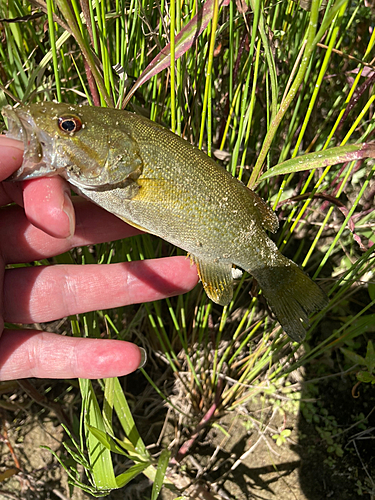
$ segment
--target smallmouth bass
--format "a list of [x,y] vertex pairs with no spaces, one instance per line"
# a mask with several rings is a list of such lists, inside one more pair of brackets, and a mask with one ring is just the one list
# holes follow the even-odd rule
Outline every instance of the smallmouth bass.
[[23,141],[25,147],[23,165],[12,175],[11,180],[24,180],[45,176],[60,175],[69,182],[74,190],[133,226],[162,238],[188,252],[197,269],[207,295],[217,304],[226,305],[231,301],[233,293],[232,265],[245,270],[255,277],[283,329],[295,341],[301,342],[305,337],[309,314],[324,307],[328,301],[326,294],[293,262],[282,255],[265,231],[275,232],[278,228],[278,220],[274,212],[261,198],[200,150],[156,123],[132,113],[113,109],[45,102],[12,109],[9,105],[3,108],[3,114],[8,120],[8,136]]

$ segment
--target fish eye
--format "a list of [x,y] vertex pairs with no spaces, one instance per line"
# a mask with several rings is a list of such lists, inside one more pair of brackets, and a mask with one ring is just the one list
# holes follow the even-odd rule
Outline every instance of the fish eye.
[[79,131],[82,127],[82,121],[76,116],[62,116],[58,118],[58,125],[60,129],[64,132],[69,133],[74,133]]

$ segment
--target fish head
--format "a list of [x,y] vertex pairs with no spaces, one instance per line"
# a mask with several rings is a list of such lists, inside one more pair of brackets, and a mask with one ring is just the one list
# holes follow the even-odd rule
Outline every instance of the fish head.
[[38,177],[60,175],[78,188],[97,189],[120,184],[134,171],[140,172],[142,163],[136,141],[120,126],[116,127],[107,110],[103,108],[47,102],[15,107],[5,106],[1,112],[8,122],[7,136],[24,142],[24,152],[23,165],[8,179],[17,181],[32,179]]

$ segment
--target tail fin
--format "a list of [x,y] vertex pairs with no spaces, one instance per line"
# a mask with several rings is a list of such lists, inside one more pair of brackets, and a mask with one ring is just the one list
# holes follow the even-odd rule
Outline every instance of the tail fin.
[[252,271],[251,272],[257,280],[272,310],[286,333],[296,342],[302,342],[306,335],[305,325],[308,326],[308,317],[312,312],[324,308],[329,301],[324,291],[303,272],[296,264],[280,254],[277,255],[277,265],[274,267],[267,267]]

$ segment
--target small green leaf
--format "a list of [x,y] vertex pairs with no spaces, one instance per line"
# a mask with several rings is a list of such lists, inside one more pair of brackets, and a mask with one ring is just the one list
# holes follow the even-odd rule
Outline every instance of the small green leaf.
[[284,429],[281,433],[282,436],[285,437],[285,438],[290,436],[292,432],[291,429]]
[[370,373],[366,371],[360,371],[355,375],[357,375],[357,379],[361,382],[366,383],[374,383],[375,381],[375,376]]
[[116,481],[117,485],[118,488],[122,488],[138,475],[144,471],[149,465],[149,463],[138,463],[140,464],[136,464],[131,467],[125,472],[116,477]]
[[86,424],[86,425],[88,429],[98,440],[104,446],[108,449],[112,449],[111,448],[109,441],[109,437],[105,432],[94,427],[88,424]]
[[272,435],[272,438],[276,441],[276,445],[279,446],[286,442],[286,438],[289,437],[292,431],[289,429],[285,429],[281,431],[280,434],[276,434]]
[[335,452],[338,457],[342,457],[344,454],[344,452],[341,446],[340,445],[336,445]]
[[375,144],[369,143],[363,143],[332,148],[322,151],[311,153],[293,158],[271,168],[260,177],[259,181],[279,175],[281,175],[319,168],[327,166],[370,157],[375,159]]
[[375,357],[374,348],[373,344],[371,340],[368,341],[366,356],[365,360],[367,368],[370,373],[373,373],[375,368]]
[[[122,440],[112,437],[106,432],[86,424],[88,429],[98,440],[101,444],[111,451],[115,453],[123,455],[135,461],[140,462],[144,462],[140,456],[136,452],[134,447],[130,441],[125,438]],[[125,450],[128,452],[126,454]]]
[[358,364],[362,366],[366,366],[366,364],[365,359],[361,356],[353,352],[348,349],[344,348],[340,348],[340,349],[345,356],[351,361],[356,364]]
[[365,315],[359,318],[350,325],[345,331],[345,341],[347,342],[365,333],[375,332],[375,314],[368,314],[370,315]]
[[283,439],[279,436],[281,435],[276,434],[274,435],[272,435],[272,439],[274,439],[276,443],[277,446],[281,446],[283,443]]
[[369,295],[372,301],[375,300],[375,283],[368,283],[368,285],[367,287]]
[[264,388],[264,393],[267,394],[274,394],[276,391],[277,390],[275,385],[271,384],[268,387]]

